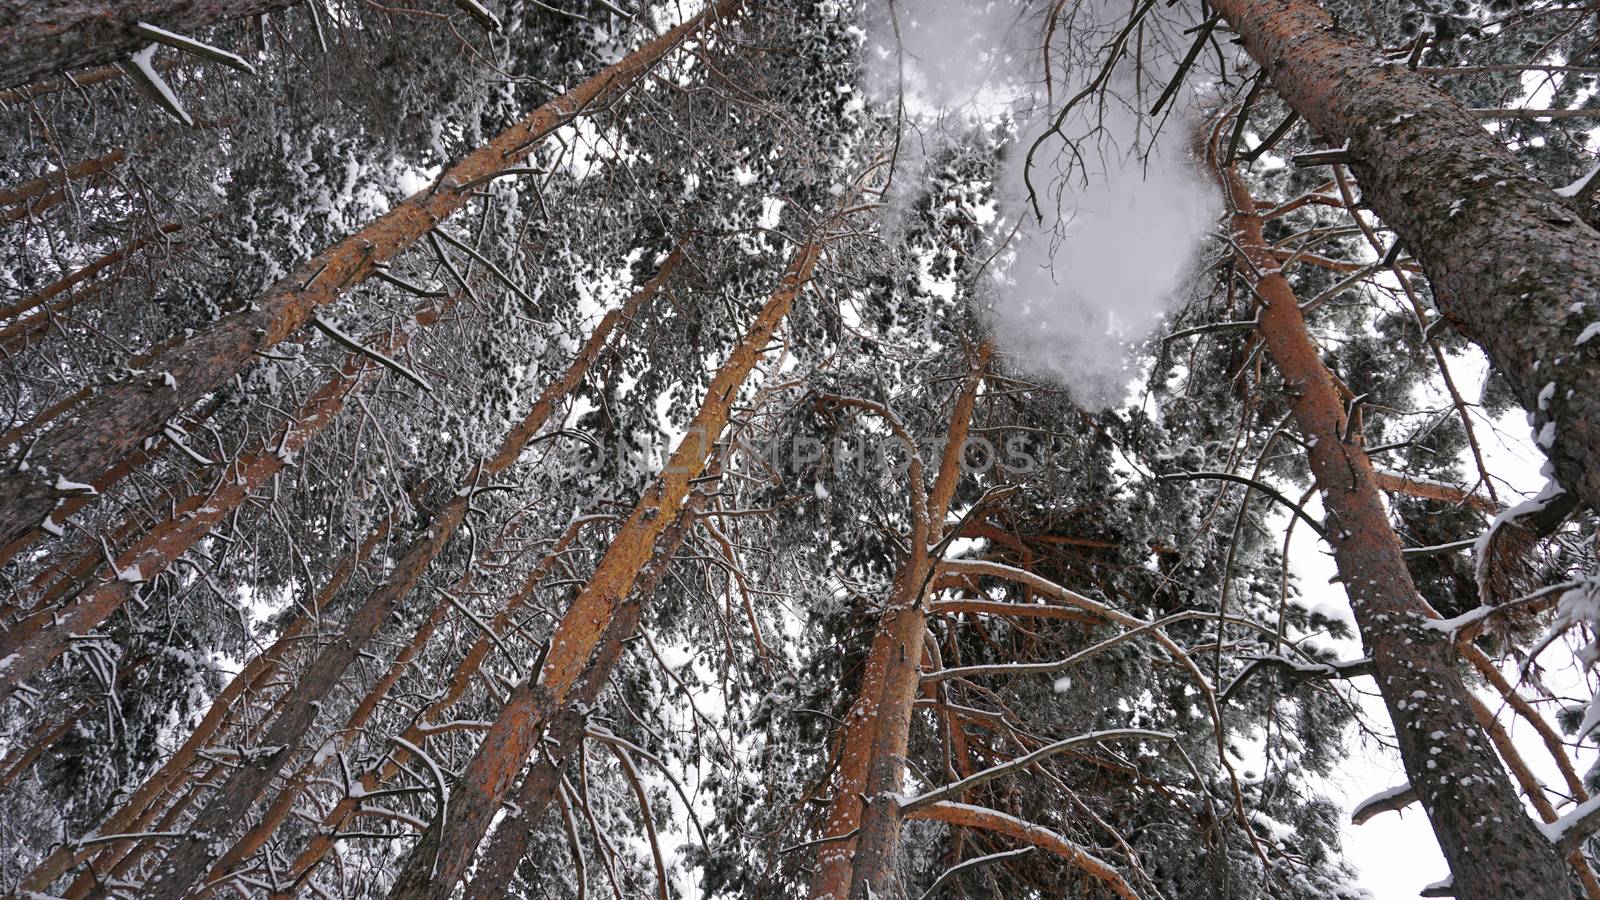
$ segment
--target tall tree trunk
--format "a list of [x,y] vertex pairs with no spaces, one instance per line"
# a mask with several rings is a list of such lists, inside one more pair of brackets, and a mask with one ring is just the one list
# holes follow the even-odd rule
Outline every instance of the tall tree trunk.
[[1233,206],[1232,238],[1257,274],[1246,273],[1265,306],[1258,312],[1259,331],[1285,382],[1285,395],[1307,445],[1312,472],[1327,512],[1329,541],[1367,651],[1374,663],[1375,679],[1390,714],[1406,772],[1425,809],[1453,875],[1456,896],[1478,900],[1512,897],[1569,898],[1567,871],[1556,849],[1528,816],[1472,712],[1473,698],[1464,682],[1448,635],[1428,627],[1429,614],[1413,583],[1381,496],[1379,482],[1358,434],[1347,429],[1345,407],[1307,329],[1296,296],[1264,238],[1257,208],[1238,172],[1219,163],[1213,146],[1210,160]]
[[[394,686],[412,666],[414,660],[426,647],[453,605],[441,595],[407,644],[394,658],[384,673],[362,698],[340,728],[320,745],[317,753],[304,761],[279,791],[260,818],[216,859],[203,881],[207,888],[195,893],[208,894],[226,884],[227,876],[260,849],[292,813],[304,792],[329,763],[327,758],[354,743]],[[470,569],[441,594],[461,597],[473,588],[474,572]]]
[[906,477],[912,480],[913,521],[909,555],[899,568],[870,650],[858,694],[839,737],[839,765],[832,792],[834,798],[823,829],[826,841],[817,850],[817,868],[810,887],[814,900],[900,895],[895,880],[902,818],[891,797],[903,788],[908,741],[927,629],[925,593],[936,563],[929,551],[942,537],[943,523],[959,480],[962,453],[991,346],[981,347],[957,397],[942,458],[931,491],[923,493],[923,464],[914,455]]
[[[182,745],[94,830],[101,835],[131,833],[144,829],[156,812],[158,799],[179,783],[209,741],[236,717],[235,704],[262,687],[278,672],[278,663],[315,620],[306,611],[328,609],[353,573],[387,535],[396,518],[392,513],[382,518],[353,553],[343,559],[313,599],[283,629],[277,641],[245,666],[214,699],[201,720]],[[120,853],[119,843],[82,850],[69,844],[56,848],[30,872],[20,885],[21,889],[45,894],[54,882],[73,867],[94,856],[109,857]]]
[[1211,4],[1228,21],[1289,106],[1336,145],[1346,143],[1366,201],[1395,231],[1429,276],[1441,313],[1484,349],[1530,414],[1558,481],[1600,511],[1600,334],[1587,330],[1600,319],[1600,235],[1550,188],[1536,179],[1458,103],[1405,65],[1378,65],[1371,50],[1334,28],[1331,17],[1311,0],[1216,0]]
[[[282,670],[282,659],[303,640],[306,629],[317,624],[317,615],[332,609],[344,586],[385,539],[401,515],[396,510],[376,522],[359,545],[335,566],[327,581],[308,602],[302,602],[271,646],[246,663],[218,694],[183,744],[94,830],[99,834],[131,834],[149,830],[150,821],[162,813],[162,797],[183,795],[178,788],[197,777],[189,773],[203,750],[241,718],[246,708],[261,703],[260,698]],[[69,869],[92,859],[104,869],[142,854],[143,846],[130,847],[130,842],[118,841],[77,851],[71,846],[59,847],[35,867],[24,882],[26,889],[44,892]],[[88,868],[67,891],[68,897],[84,897],[96,881],[93,868]],[[426,484],[413,488],[411,500],[416,501],[426,490]]]
[[[488,634],[479,635],[464,656],[441,695],[426,708],[405,731],[401,739],[413,746],[421,747],[426,743],[430,726],[438,722],[467,691],[481,666],[496,646],[495,636],[504,634],[511,624],[513,617],[535,599],[540,584],[587,524],[610,520],[613,516],[582,516],[571,522],[541,564],[527,574],[520,589],[489,624]],[[358,812],[363,797],[378,790],[410,760],[410,750],[398,743],[377,767],[366,771],[359,778],[360,795],[351,794],[341,798],[323,818],[321,826],[312,834],[306,846],[288,869],[290,891],[298,886],[333,847],[339,829],[346,820]],[[288,900],[288,893],[275,895],[275,900]]]
[[45,433],[29,451],[27,471],[9,468],[0,483],[0,546],[42,523],[59,497],[57,481],[88,482],[164,423],[252,363],[255,353],[277,344],[303,327],[317,308],[332,302],[409,247],[468,202],[475,186],[528,156],[545,137],[588,107],[619,95],[643,77],[668,52],[735,7],[740,0],[719,0],[718,4],[656,38],[521,120],[442,173],[436,184],[407,198],[381,217],[297,268],[246,308],[217,321],[153,364],[152,374],[127,380],[85,403],[74,420]]
[[563,766],[577,750],[584,738],[585,715],[581,712],[595,705],[620,659],[624,641],[635,635],[645,603],[655,594],[696,520],[709,490],[703,485],[688,498],[673,525],[656,541],[652,557],[624,602],[604,631],[597,650],[560,711],[551,718],[541,752],[530,765],[511,801],[507,816],[496,826],[465,890],[467,897],[509,897],[516,869],[528,851],[533,832],[556,795]]
[[768,299],[747,332],[713,378],[704,401],[663,470],[620,527],[593,574],[555,628],[542,670],[516,688],[479,745],[448,805],[412,848],[390,894],[391,898],[448,898],[471,862],[473,854],[553,714],[562,707],[598,647],[602,637],[650,557],[655,541],[675,518],[729,420],[740,390],[808,280],[821,253],[821,235],[816,235],[798,251],[776,292]]
[[372,593],[352,615],[338,638],[324,646],[297,680],[298,688],[261,739],[263,751],[241,764],[195,820],[186,838],[176,842],[144,887],[143,894],[149,898],[180,898],[212,867],[228,846],[225,838],[263,794],[286,762],[299,753],[322,705],[349,666],[375,636],[465,520],[474,495],[472,488],[483,479],[493,479],[510,468],[541,430],[562,400],[578,387],[621,324],[632,319],[646,302],[657,295],[682,258],[681,250],[671,252],[660,270],[619,308],[604,317],[563,374],[544,389],[522,421],[510,430],[495,453],[466,475],[460,488],[403,553],[388,581]]
[[[171,516],[134,541],[101,580],[63,605],[33,609],[0,634],[0,659],[10,655],[10,665],[0,672],[0,701],[4,701],[24,682],[53,662],[77,637],[97,627],[120,608],[142,582],[163,571],[212,531],[213,527],[277,473],[316,435],[335,419],[348,397],[379,377],[386,369],[361,354],[351,354],[342,370],[306,399],[279,439],[264,439],[249,451],[236,458],[214,489],[197,491],[174,504]],[[379,351],[390,355],[409,340],[409,332],[398,332],[381,337]],[[436,321],[442,310],[455,301],[453,297],[419,310],[418,320],[424,325]]]
[[149,39],[134,34],[129,27],[141,22],[186,34],[214,23],[287,8],[302,0],[41,0],[0,19],[0,88],[21,85],[60,70],[108,64],[149,44]]
[[[303,793],[329,764],[327,758],[352,746],[396,683],[412,668],[415,659],[425,648],[453,605],[441,597],[405,647],[391,662],[389,667],[351,712],[342,727],[321,743],[317,754],[306,761],[288,781],[261,818],[218,859],[205,879],[205,884],[220,888],[225,883],[228,872],[243,863],[266,843],[279,826],[288,818]],[[536,564],[529,577],[536,583],[554,567],[579,530],[581,521],[570,524],[545,557]],[[468,596],[475,588],[477,571],[468,569],[444,593],[454,597]],[[409,729],[403,739],[419,746],[426,738],[421,729]],[[491,555],[500,553],[502,545],[498,541]],[[488,635],[479,638],[487,643]]]

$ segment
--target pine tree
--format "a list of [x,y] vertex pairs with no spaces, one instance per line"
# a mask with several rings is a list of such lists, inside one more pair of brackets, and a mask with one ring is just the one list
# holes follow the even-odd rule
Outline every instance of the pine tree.
[[[1587,502],[1588,308],[1578,309],[1595,198],[1589,133],[1593,15],[1565,4],[1274,0],[1184,4],[738,3],[679,8],[499,0],[406,5],[316,0],[297,4],[52,4],[0,13],[0,135],[0,446],[0,583],[0,886],[56,896],[831,896],[1356,897],[1338,795],[1353,733],[1393,736],[1410,779],[1355,807],[1354,822],[1419,805],[1444,849],[1457,896],[1597,896],[1594,779],[1583,767],[1600,704],[1569,696],[1593,654],[1595,517]],[[1514,495],[1500,418],[1521,408],[1548,439],[1553,486],[1533,503]],[[1331,589],[1296,574],[1324,550],[1340,572]]]

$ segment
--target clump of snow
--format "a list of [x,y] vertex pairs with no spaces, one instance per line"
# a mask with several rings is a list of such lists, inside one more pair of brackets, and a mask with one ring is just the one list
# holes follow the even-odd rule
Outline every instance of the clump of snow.
[[69,494],[97,495],[98,491],[90,484],[72,481],[59,474],[53,486],[56,491]]
[[[1133,53],[1117,65],[1099,93],[1074,106],[1028,162],[1029,149],[1057,118],[1062,105],[1098,78],[1100,53],[1087,63],[1083,54],[1110,39],[1127,19],[1127,6],[1098,0],[1076,4],[1051,41],[1050,85],[1043,83],[1043,15],[1053,9],[1004,0],[975,5],[961,0],[902,0],[869,14],[863,51],[867,98],[900,111],[909,125],[899,147],[903,169],[932,157],[943,140],[978,129],[1012,131],[1006,164],[996,187],[999,214],[990,232],[1006,249],[993,262],[993,329],[1010,361],[1033,374],[1069,386],[1080,405],[1103,407],[1122,401],[1133,376],[1133,353],[1169,313],[1220,208],[1215,187],[1190,157],[1188,142],[1197,95],[1186,88],[1176,93],[1160,131],[1133,105],[1154,102],[1144,92],[1174,76],[1179,54],[1153,46],[1156,31],[1178,33],[1194,23],[1190,9],[1161,5],[1146,18],[1138,92]],[[889,217],[910,206],[908,197],[891,195]]]

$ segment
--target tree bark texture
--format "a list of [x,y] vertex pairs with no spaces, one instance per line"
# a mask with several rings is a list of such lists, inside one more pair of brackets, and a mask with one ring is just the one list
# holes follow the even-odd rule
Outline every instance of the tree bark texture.
[[[234,460],[214,489],[195,492],[174,504],[174,514],[135,540],[98,582],[62,605],[34,609],[0,633],[0,659],[9,658],[9,665],[0,671],[0,701],[4,701],[24,682],[40,672],[63,653],[75,637],[90,632],[121,608],[142,582],[159,574],[210,533],[211,529],[284,468],[303,447],[333,421],[351,394],[363,390],[386,370],[359,353],[351,355],[343,368],[304,402],[280,438],[265,439]],[[406,331],[384,336],[380,352],[391,355],[410,339]],[[435,320],[453,297],[419,310],[418,322],[425,325]]]
[[226,837],[267,789],[282,767],[300,750],[324,700],[340,682],[344,672],[390,618],[463,523],[473,499],[473,486],[508,470],[545,425],[560,402],[576,388],[624,321],[630,320],[644,304],[657,295],[682,258],[675,250],[654,277],[602,320],[559,379],[547,385],[523,419],[510,430],[495,453],[466,476],[463,483],[401,557],[388,581],[372,592],[351,617],[340,636],[322,648],[298,681],[299,687],[263,737],[261,751],[238,768],[200,814],[184,839],[177,841],[144,888],[145,897],[174,899],[184,895],[219,859],[229,846]]
[[[324,816],[321,823],[288,870],[290,892],[304,881],[333,847],[340,827],[359,811],[363,796],[379,790],[410,761],[411,752],[398,742],[380,765],[364,772],[358,780],[362,796],[347,795],[339,800]],[[479,636],[464,655],[440,697],[429,704],[402,735],[404,741],[419,748],[426,743],[430,726],[440,721],[469,689],[481,666],[495,648],[496,641],[487,634]],[[535,599],[540,584],[575,540],[585,525],[608,519],[605,515],[575,518],[567,527],[541,563],[528,573],[521,587],[489,624],[492,635],[502,635],[510,627],[513,617]],[[287,891],[274,895],[274,900],[288,900],[292,893]]]
[[1485,351],[1533,417],[1535,431],[1561,485],[1600,510],[1600,328],[1578,343],[1600,316],[1600,235],[1551,189],[1533,176],[1457,102],[1406,66],[1379,64],[1372,51],[1335,28],[1329,15],[1311,0],[1217,0],[1211,6],[1227,20],[1286,103],[1335,145],[1346,144],[1365,200],[1396,232],[1431,280],[1440,313]]
[[[175,793],[206,746],[241,716],[237,704],[259,697],[281,671],[281,662],[317,621],[312,611],[329,611],[348,580],[389,534],[399,515],[392,512],[378,521],[355,550],[343,558],[309,603],[300,604],[294,617],[284,626],[274,643],[244,666],[211,703],[204,717],[176,751],[123,802],[116,811],[95,829],[100,834],[134,833],[145,829],[162,810],[161,798]],[[70,846],[57,848],[31,872],[23,886],[40,893],[72,867],[90,859],[119,862],[128,849],[128,842],[116,842],[76,851]],[[89,871],[69,888],[68,896],[83,896],[96,880]]]
[[621,657],[624,642],[636,633],[645,603],[655,594],[693,525],[707,492],[701,487],[686,502],[675,523],[656,541],[652,558],[606,630],[588,668],[582,673],[562,709],[552,718],[539,757],[532,762],[512,798],[511,810],[493,832],[466,888],[467,897],[512,897],[513,878],[521,860],[527,855],[533,827],[540,822],[557,793],[563,767],[577,750],[584,737],[585,711],[597,702]]
[[283,9],[303,0],[6,0],[0,7],[0,88],[16,87],[61,70],[109,64],[151,43],[129,30],[136,23],[143,22],[186,35],[215,23]]
[[[912,510],[911,553],[898,572],[869,653],[858,694],[839,737],[839,767],[832,791],[834,799],[824,826],[824,837],[833,838],[820,846],[810,892],[814,900],[837,900],[869,896],[893,897],[901,894],[896,878],[901,816],[892,799],[903,787],[906,755],[927,626],[925,594],[935,563],[928,550],[942,537],[942,525],[959,479],[962,453],[990,349],[986,343],[961,387],[950,420],[950,430],[935,481],[922,509]],[[914,460],[907,474],[919,482],[923,476],[922,463]],[[912,504],[924,502],[921,487],[912,487]]]
[[1560,856],[1528,816],[1472,712],[1472,696],[1463,679],[1448,635],[1428,627],[1429,613],[1413,583],[1381,495],[1379,481],[1357,433],[1348,433],[1345,407],[1308,331],[1295,293],[1272,256],[1255,203],[1237,172],[1220,165],[1213,154],[1212,163],[1233,207],[1232,238],[1257,274],[1249,276],[1264,305],[1258,316],[1258,330],[1283,378],[1292,413],[1308,445],[1311,470],[1327,511],[1327,535],[1381,693],[1392,720],[1406,772],[1423,805],[1453,875],[1457,896],[1479,900],[1509,897],[1569,898],[1567,870]]

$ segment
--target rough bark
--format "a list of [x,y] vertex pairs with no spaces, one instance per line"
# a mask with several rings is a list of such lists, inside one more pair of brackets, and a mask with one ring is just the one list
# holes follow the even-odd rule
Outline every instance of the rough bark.
[[[340,372],[311,395],[290,422],[281,438],[264,439],[234,461],[214,489],[193,493],[174,504],[172,515],[133,542],[101,580],[61,606],[36,608],[0,633],[0,657],[9,663],[0,673],[0,701],[4,701],[24,682],[36,675],[63,653],[75,637],[91,631],[119,609],[141,582],[159,574],[206,536],[221,521],[278,472],[314,437],[332,422],[348,397],[378,378],[385,369],[362,354],[352,354]],[[382,353],[392,354],[409,340],[409,332],[388,333],[378,342]],[[424,324],[434,321],[449,301],[421,309],[417,319]]]
[[267,789],[282,767],[298,753],[324,701],[339,683],[344,672],[383,626],[464,522],[477,484],[496,478],[512,466],[545,425],[560,402],[580,384],[621,323],[632,318],[643,304],[656,296],[682,257],[676,250],[668,256],[661,270],[619,308],[605,316],[561,376],[547,385],[523,419],[507,433],[498,449],[465,477],[462,485],[407,548],[387,581],[370,594],[345,625],[342,634],[322,648],[297,680],[298,687],[261,740],[261,751],[240,766],[199,815],[184,838],[177,841],[145,885],[143,895],[160,900],[181,898],[217,862],[229,845],[225,838]]
[[1232,238],[1248,260],[1247,274],[1264,306],[1258,314],[1259,331],[1285,382],[1285,392],[1299,430],[1306,439],[1312,472],[1327,511],[1329,539],[1368,655],[1373,659],[1377,685],[1391,716],[1406,773],[1420,799],[1453,874],[1456,892],[1463,898],[1568,897],[1566,868],[1557,852],[1529,818],[1471,710],[1472,697],[1463,680],[1448,636],[1427,626],[1429,614],[1412,581],[1381,496],[1379,480],[1356,432],[1347,429],[1344,404],[1308,333],[1295,292],[1274,261],[1254,202],[1237,172],[1211,161],[1233,207]]
[[651,560],[639,577],[628,598],[607,627],[591,662],[578,680],[562,709],[552,718],[539,757],[532,762],[512,798],[508,813],[492,834],[464,894],[469,897],[512,897],[512,882],[518,866],[528,852],[533,826],[540,822],[555,797],[563,767],[579,747],[584,737],[585,717],[581,711],[594,706],[620,660],[623,643],[636,632],[645,603],[655,594],[695,521],[707,491],[701,487],[686,502],[675,523],[656,541]]
[[[260,849],[293,812],[301,796],[328,764],[325,755],[343,751],[352,745],[377,711],[395,684],[410,670],[415,659],[427,646],[453,605],[441,596],[403,649],[392,659],[388,668],[367,692],[346,719],[345,723],[321,744],[318,753],[305,760],[279,791],[260,818],[215,861],[202,882],[209,887],[196,892],[207,896],[225,884],[229,874]],[[444,591],[451,596],[463,596],[474,588],[474,570],[469,569]],[[498,541],[490,556],[500,553],[502,545]]]
[[[75,418],[47,432],[31,448],[26,472],[9,467],[0,482],[0,545],[40,525],[60,495],[53,485],[60,476],[72,482],[88,482],[172,417],[218,387],[253,362],[256,351],[270,348],[304,327],[316,308],[330,303],[411,246],[470,200],[474,186],[526,158],[542,139],[587,108],[623,93],[671,50],[737,4],[738,0],[724,1],[667,32],[543,106],[443,172],[436,184],[407,198],[384,215],[302,265],[246,307],[217,321],[153,364],[152,374],[126,380],[83,404]],[[167,384],[167,373],[176,380],[176,390]]]
[[553,714],[563,706],[648,559],[656,540],[674,519],[728,422],[740,390],[810,277],[822,249],[815,237],[798,251],[781,283],[712,380],[705,399],[664,468],[618,530],[591,577],[555,628],[542,671],[516,688],[486,734],[451,797],[448,814],[437,817],[408,854],[389,897],[447,899],[469,865],[477,847]]
[[[39,411],[31,420],[15,425],[0,434],[0,448],[13,448],[20,443],[28,443],[54,425],[66,419],[67,415],[96,394],[96,386],[91,383],[83,386]],[[160,342],[144,352],[134,356],[127,361],[128,369],[140,369],[183,343],[183,334],[179,333]],[[30,529],[18,529],[24,539],[30,533]]]
[[951,416],[947,442],[932,489],[925,496],[921,488],[923,465],[914,457],[906,477],[913,479],[912,504],[924,506],[914,510],[909,556],[899,568],[871,648],[858,693],[840,736],[839,770],[832,789],[834,799],[823,828],[824,838],[836,838],[820,845],[810,893],[815,900],[900,895],[895,876],[901,816],[892,798],[903,788],[907,745],[923,655],[927,616],[925,592],[935,564],[929,551],[942,537],[942,525],[958,482],[963,448],[990,348],[986,343],[965,380]]
[[132,33],[129,27],[141,21],[186,35],[217,22],[270,12],[296,5],[302,0],[44,0],[20,6],[9,2],[0,12],[0,87],[12,88],[61,70],[109,64],[146,46],[150,41]]
[[1600,315],[1600,235],[1550,188],[1536,179],[1462,106],[1405,65],[1377,65],[1372,51],[1335,28],[1329,15],[1309,0],[1217,0],[1212,5],[1242,38],[1244,47],[1269,76],[1283,100],[1336,146],[1346,143],[1365,200],[1396,232],[1431,280],[1439,310],[1470,339],[1482,347],[1531,415],[1558,482],[1600,510],[1600,336],[1579,345],[1577,340]]

